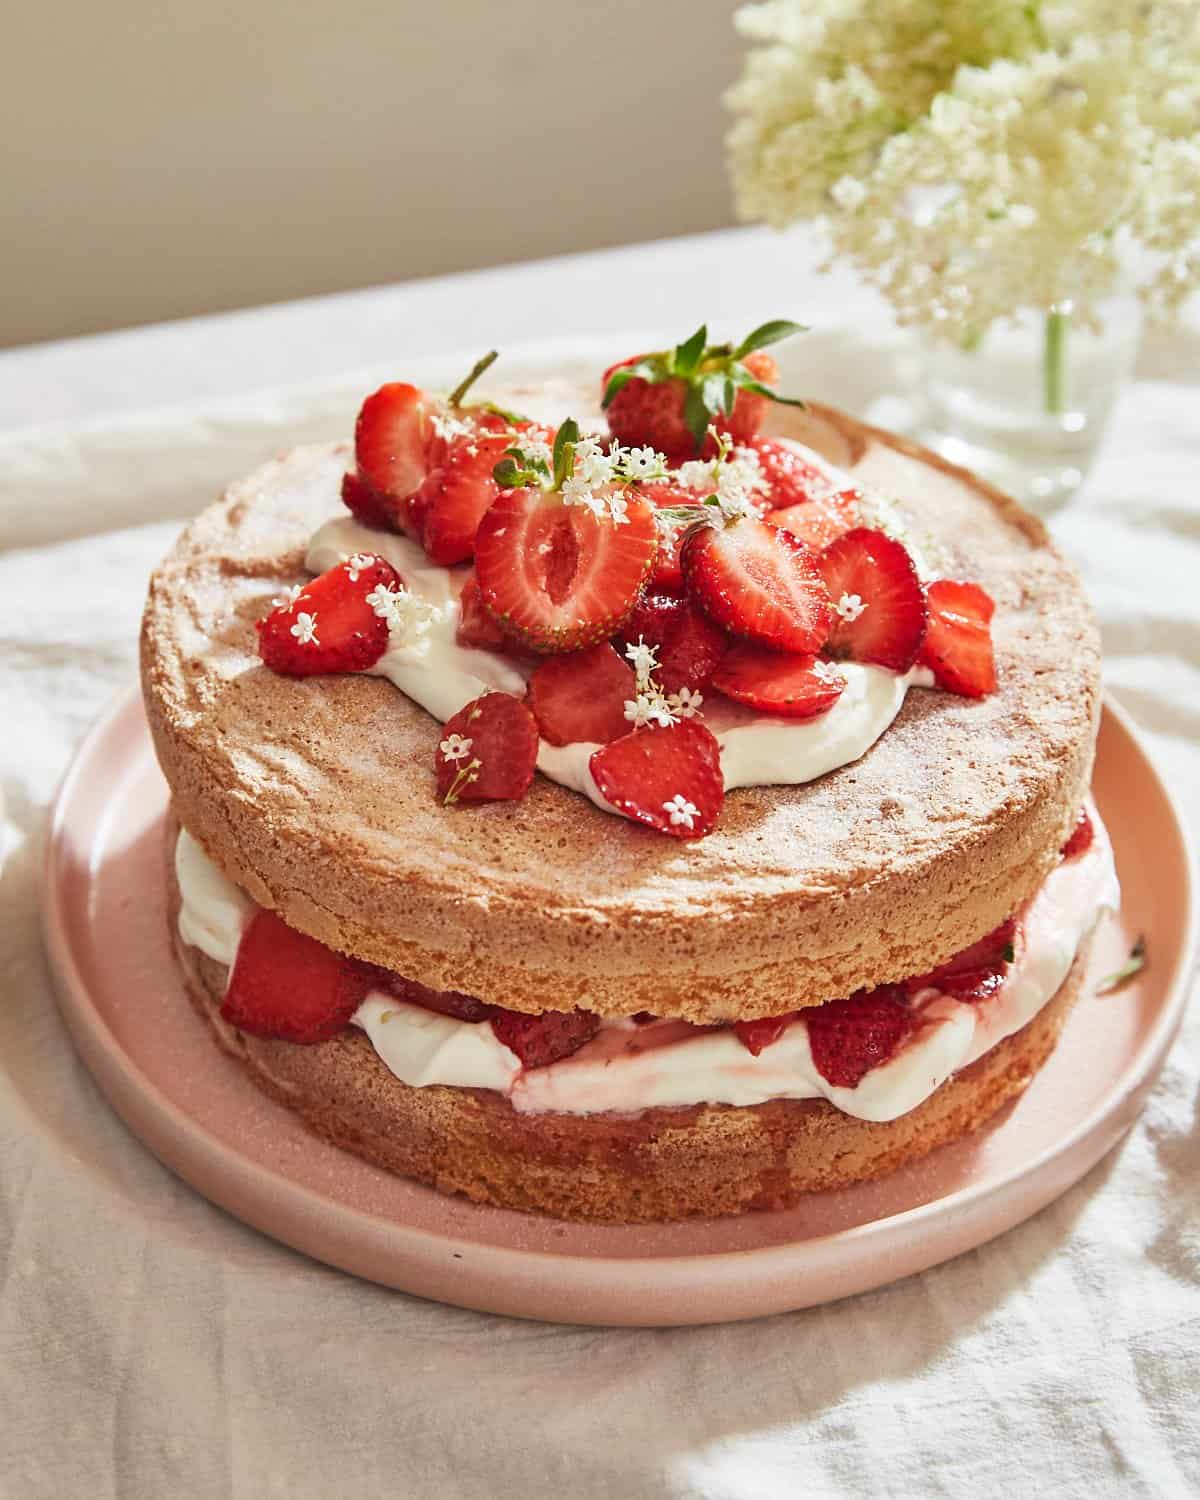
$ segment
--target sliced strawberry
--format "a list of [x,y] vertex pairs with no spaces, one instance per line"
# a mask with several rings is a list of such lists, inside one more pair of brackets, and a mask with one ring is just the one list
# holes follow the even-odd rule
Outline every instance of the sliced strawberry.
[[622,644],[632,644],[641,639],[658,650],[658,664],[654,677],[664,694],[675,694],[685,687],[694,692],[706,689],[728,646],[728,637],[710,618],[686,599],[657,591],[644,593],[621,632]]
[[924,591],[908,552],[901,543],[879,530],[857,527],[835,540],[820,555],[820,565],[835,612],[827,646],[830,655],[859,662],[876,664],[900,673],[908,670],[915,660],[925,632],[927,613]]
[[387,383],[364,401],[356,422],[355,450],[359,476],[377,493],[393,501],[404,501],[418,489],[427,474],[431,433],[427,409],[431,399],[422,391],[409,383]]
[[626,816],[681,839],[703,838],[714,827],[723,803],[724,789],[718,742],[709,730],[695,719],[684,719],[668,728],[656,727],[635,730],[594,752],[588,765],[604,800]]
[[311,937],[287,926],[275,912],[261,908],[248,924],[240,940],[220,1014],[230,1024],[251,1035],[301,1044],[314,1044],[328,1040],[344,1029],[370,988],[373,977],[369,967],[348,959]]
[[846,679],[836,667],[811,655],[786,655],[751,645],[736,645],[726,653],[712,679],[713,685],[724,694],[765,714],[794,719],[809,719],[827,712],[836,704],[846,685]]
[[765,503],[770,510],[785,508],[822,498],[829,494],[831,486],[827,474],[785,442],[775,439],[754,437],[746,445],[756,454],[765,485]]
[[815,555],[802,542],[754,517],[745,516],[727,525],[700,525],[689,533],[682,550],[682,569],[690,592],[717,624],[735,634],[784,651],[805,655],[820,650],[834,621],[829,598]]
[[965,1001],[982,1001],[995,992],[1003,983],[1015,957],[1018,938],[1018,924],[1014,918],[1009,918],[997,928],[927,974],[905,981],[903,988],[911,996],[926,988],[934,988]]
[[973,583],[941,579],[929,585],[927,592],[929,611],[928,627],[920,653],[920,662],[932,670],[938,686],[964,696],[980,698],[996,690],[996,678],[990,623],[995,608],[994,601],[982,588]]
[[738,1021],[734,1023],[733,1029],[738,1038],[753,1056],[759,1056],[765,1048],[778,1041],[790,1024],[797,1019],[799,1012],[790,1012],[778,1016],[761,1018],[749,1021]]
[[389,970],[375,970],[374,986],[384,989],[397,999],[458,1020],[474,1023],[487,1019],[493,1012],[493,1007],[475,997],[458,992],[448,992],[434,990]]
[[421,489],[427,505],[422,524],[424,547],[431,560],[444,567],[467,561],[473,555],[476,532],[484,514],[500,492],[492,471],[513,439],[509,436],[477,436],[468,441],[460,440],[449,445],[442,463],[429,476]]
[[600,1025],[599,1016],[580,1010],[565,1013],[549,1011],[538,1015],[520,1013],[494,1006],[491,1017],[492,1028],[498,1039],[516,1054],[526,1069],[546,1066],[574,1053],[595,1035]]
[[484,603],[503,628],[539,652],[573,651],[611,637],[622,624],[633,607],[658,549],[653,507],[632,490],[626,492],[625,520],[619,525],[607,514],[598,516],[582,505],[568,505],[557,492],[521,488],[503,491],[482,519],[476,538],[476,574]]
[[1061,850],[1064,861],[1079,857],[1091,847],[1094,840],[1094,826],[1086,808],[1081,806],[1074,829]]
[[443,803],[516,800],[524,796],[533,779],[538,749],[538,725],[524,701],[502,692],[490,692],[472,701],[445,723],[435,759],[438,797]]
[[858,491],[848,489],[768,512],[764,518],[771,524],[781,527],[817,550],[821,550],[858,524],[858,508],[861,497]]
[[606,642],[583,651],[553,657],[543,661],[529,678],[528,699],[543,738],[555,745],[583,742],[605,744],[630,731],[625,715],[625,703],[636,696],[634,669]]
[[392,529],[394,511],[391,505],[356,473],[347,472],[343,476],[341,494],[343,502],[359,522],[368,526],[383,529]]
[[897,986],[885,985],[870,991],[860,991],[845,999],[839,999],[803,1011],[814,1065],[827,1081],[836,1087],[855,1088],[868,1071],[888,1061],[897,1052],[914,1028],[914,1019]]
[[463,647],[493,651],[503,650],[508,642],[508,638],[484,605],[476,576],[472,572],[465,581],[459,597],[459,620],[456,632],[456,642]]
[[367,670],[384,654],[388,645],[387,615],[378,613],[368,598],[378,591],[402,589],[400,577],[387,561],[372,554],[362,554],[332,568],[305,586],[294,600],[277,605],[257,626],[260,658],[272,670],[283,675],[302,676]]

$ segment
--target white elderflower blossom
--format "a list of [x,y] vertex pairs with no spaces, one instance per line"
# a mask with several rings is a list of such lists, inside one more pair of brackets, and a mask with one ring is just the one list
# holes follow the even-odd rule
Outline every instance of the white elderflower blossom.
[[290,630],[290,634],[302,645],[312,644],[316,645],[320,644],[316,631],[317,621],[317,613],[299,612]]
[[663,809],[669,816],[671,826],[685,826],[690,830],[694,828],[696,819],[699,815],[699,808],[681,794],[677,794],[670,800],[663,803]]
[[633,667],[639,689],[643,691],[658,667],[657,648],[645,642],[644,637],[640,635],[637,642],[626,645],[625,654]]
[[709,427],[709,435],[718,442],[718,453],[713,459],[691,460],[679,466],[673,475],[678,484],[701,495],[712,495],[724,519],[728,521],[759,512],[760,507],[755,495],[767,487],[758,456],[753,449],[745,447],[731,448],[728,439],[718,432],[715,427]]
[[548,469],[552,466],[553,458],[551,445],[543,439],[535,435],[531,436],[523,432],[513,431],[509,436],[511,440],[509,446],[522,452],[530,466],[541,463]]
[[1200,280],[1200,32],[1194,0],[1064,0],[1036,5],[1010,0],[984,6],[927,0],[880,6],[872,0],[769,0],[740,9],[735,23],[752,44],[742,76],[726,98],[735,118],[728,140],[739,214],[779,226],[810,217],[825,227],[835,258],[852,263],[891,300],[902,323],[921,323],[955,339],[972,340],[993,321],[1030,306],[1048,310],[1070,302],[1075,319],[1091,325],[1121,266],[1139,265],[1142,295],[1153,313],[1168,314]]
[[869,606],[857,593],[847,593],[843,592],[836,602],[835,611],[842,620],[848,623],[853,623],[864,613]]
[[617,449],[614,444],[620,475],[627,480],[641,482],[659,482],[667,479],[668,469],[664,456],[652,447],[648,446]]
[[692,718],[698,716],[702,707],[704,700],[703,694],[684,686],[679,691],[668,696],[666,700],[669,709],[677,718]]
[[471,424],[447,411],[431,411],[429,418],[431,426],[436,436],[446,442],[459,438],[471,437],[475,430]]
[[287,588],[281,596],[276,596],[272,601],[272,605],[277,608],[290,608],[301,596],[303,589],[301,585],[295,584]]
[[363,572],[378,560],[373,555],[361,553],[346,558],[347,576],[351,582],[357,582]]
[[834,664],[823,660],[817,660],[812,667],[813,674],[823,685],[832,686],[846,683],[843,675]]
[[473,742],[470,737],[464,737],[456,733],[452,733],[445,739],[441,741],[439,747],[444,758],[449,761],[455,762],[465,759],[470,754]]
[[376,616],[385,620],[388,626],[390,648],[416,645],[424,640],[433,624],[444,618],[444,610],[416,596],[407,589],[393,590],[380,583],[366,597],[366,601]]
[[666,728],[678,721],[660,692],[639,692],[634,700],[626,700],[624,707],[624,717],[635,729],[655,725]]

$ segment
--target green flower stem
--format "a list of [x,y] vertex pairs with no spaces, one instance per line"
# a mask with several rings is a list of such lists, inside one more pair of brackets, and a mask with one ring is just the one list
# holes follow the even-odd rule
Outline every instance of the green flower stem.
[[1065,360],[1069,313],[1058,306],[1054,306],[1046,313],[1043,352],[1043,383],[1044,407],[1047,414],[1058,416],[1064,411],[1066,403],[1066,375]]

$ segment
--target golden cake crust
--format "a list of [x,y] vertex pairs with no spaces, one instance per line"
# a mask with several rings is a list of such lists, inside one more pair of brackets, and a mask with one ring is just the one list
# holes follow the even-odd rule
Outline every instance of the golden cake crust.
[[1058,994],[1025,1026],[940,1086],[927,1100],[896,1121],[880,1123],[857,1120],[822,1100],[778,1100],[750,1107],[715,1105],[646,1110],[637,1115],[521,1115],[499,1093],[438,1085],[415,1088],[402,1083],[382,1064],[365,1035],[352,1027],[323,1045],[303,1046],[255,1038],[233,1029],[218,1014],[228,972],[177,935],[178,891],[173,891],[170,928],[192,1000],[221,1046],[246,1067],[257,1086],[299,1115],[318,1136],[390,1171],[481,1203],[573,1220],[628,1223],[711,1217],[792,1206],[806,1194],[884,1176],[978,1129],[1025,1089],[1052,1052],[1086,976],[1091,937],[1086,940]]
[[[806,785],[732,791],[715,832],[687,845],[638,828],[539,776],[522,803],[444,810],[432,795],[437,722],[385,681],[366,677],[280,678],[257,662],[253,624],[286,585],[304,580],[303,549],[315,526],[341,511],[337,486],[349,452],[344,445],[288,453],[234,487],[190,525],[152,579],[142,635],[143,688],[153,738],[181,820],[217,864],[257,902],[334,948],[381,964],[435,987],[465,991],[520,1011],[585,1007],[611,1016],[648,1010],[700,1021],[769,1015],[926,970],[997,925],[1036,889],[1054,862],[1088,786],[1099,707],[1099,638],[1075,572],[1049,543],[1041,524],[988,486],[904,441],[817,406],[776,423],[850,469],[858,480],[899,499],[915,533],[933,533],[943,554],[938,571],[978,579],[994,597],[999,691],[979,702],[916,689],[888,733],[858,762]],[[555,413],[587,415],[590,397],[557,395]],[[500,399],[536,409],[538,392],[510,391]]]

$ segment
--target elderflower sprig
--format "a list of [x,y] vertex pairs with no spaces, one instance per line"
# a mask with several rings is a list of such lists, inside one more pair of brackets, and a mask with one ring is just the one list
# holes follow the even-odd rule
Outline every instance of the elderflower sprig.
[[577,421],[569,418],[559,426],[552,449],[543,442],[526,440],[521,434],[492,471],[497,484],[503,488],[536,487],[561,493],[565,504],[582,506],[599,517],[608,517],[615,525],[628,524],[628,501],[622,492],[633,485],[662,482],[670,476],[666,458],[651,447],[626,447],[614,441],[606,445],[592,435],[581,435]]
[[902,323],[920,323],[965,341],[1026,306],[1048,310],[1070,301],[1080,322],[1095,323],[1097,307],[1140,248],[1138,289],[1153,314],[1168,315],[1200,281],[1200,25],[1193,0],[1000,0],[984,5],[912,0],[900,7],[864,0],[771,0],[739,9],[735,25],[752,43],[741,79],[726,97],[735,118],[727,140],[739,216],[781,225],[812,217],[824,228],[837,259],[850,262],[891,301]]
[[635,697],[624,703],[624,716],[635,729],[650,726],[671,727],[682,718],[692,718],[699,715],[704,700],[702,694],[685,686],[675,693],[666,696],[657,680],[658,662],[658,648],[648,644],[640,634],[637,641],[626,644],[625,655],[635,671]]

